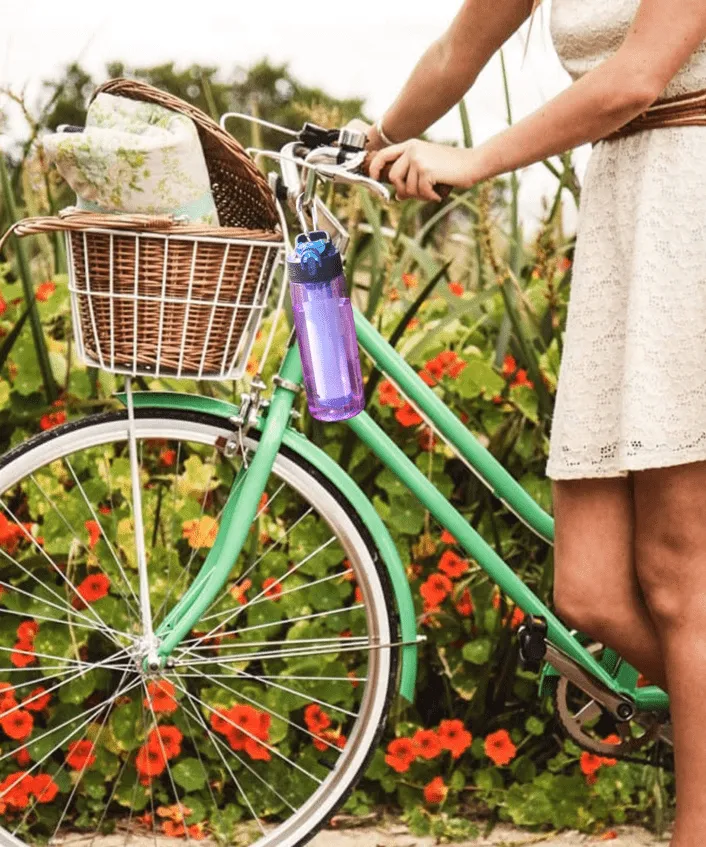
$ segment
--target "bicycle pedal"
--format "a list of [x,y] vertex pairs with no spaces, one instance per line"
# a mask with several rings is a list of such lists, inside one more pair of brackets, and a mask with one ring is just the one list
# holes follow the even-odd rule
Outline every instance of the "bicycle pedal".
[[546,638],[548,630],[546,621],[543,617],[527,613],[517,630],[517,634],[519,642],[519,658],[521,666],[526,670],[539,671],[546,652]]

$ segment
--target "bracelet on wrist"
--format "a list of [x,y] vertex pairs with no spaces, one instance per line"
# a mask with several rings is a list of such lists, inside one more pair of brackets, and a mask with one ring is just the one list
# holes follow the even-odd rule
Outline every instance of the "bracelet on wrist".
[[375,124],[375,128],[378,134],[385,144],[389,146],[396,143],[389,138],[384,131],[382,125],[382,118],[379,118]]

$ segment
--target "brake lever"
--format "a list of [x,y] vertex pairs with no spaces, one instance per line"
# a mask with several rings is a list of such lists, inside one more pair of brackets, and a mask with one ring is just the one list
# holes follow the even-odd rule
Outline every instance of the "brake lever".
[[329,160],[340,155],[342,149],[335,147],[320,147],[313,150],[303,159],[308,164],[316,165],[317,173],[339,183],[355,183],[364,185],[386,201],[390,201],[390,193],[384,185],[373,179],[358,172],[366,159],[366,152],[362,150],[355,154],[351,155],[342,162],[337,164],[332,164]]

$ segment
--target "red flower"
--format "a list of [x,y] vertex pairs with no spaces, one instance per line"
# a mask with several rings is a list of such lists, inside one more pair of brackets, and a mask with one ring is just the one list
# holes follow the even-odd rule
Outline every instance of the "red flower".
[[603,762],[601,757],[587,751],[583,751],[580,758],[580,767],[582,772],[587,776],[592,775],[602,766]]
[[77,591],[83,601],[87,603],[95,602],[107,595],[111,583],[109,577],[102,573],[96,573],[87,576],[77,587]]
[[378,396],[381,407],[386,405],[398,408],[404,405],[404,401],[400,397],[397,389],[391,381],[385,380],[380,383],[378,390]]
[[93,520],[87,520],[84,525],[89,535],[89,546],[92,550],[97,544],[101,534],[101,528],[97,521]]
[[438,735],[443,748],[450,751],[454,759],[459,758],[462,754],[471,744],[472,740],[472,736],[470,732],[466,730],[462,721],[457,719],[445,719],[439,724]]
[[441,753],[443,749],[441,741],[437,733],[432,730],[418,729],[412,740],[416,747],[417,754],[423,758],[428,760],[436,757]]
[[449,291],[456,296],[462,296],[464,292],[464,289],[461,283],[457,281],[455,281],[448,284]]
[[158,776],[163,772],[166,767],[166,758],[161,748],[152,746],[148,742],[139,748],[135,761],[135,768],[142,777],[151,777]]
[[49,774],[38,774],[31,779],[31,785],[30,790],[36,797],[38,803],[50,803],[55,799],[59,789],[57,785]]
[[150,708],[156,713],[165,713],[170,714],[177,710],[178,704],[173,695],[175,690],[174,685],[169,681],[165,679],[150,682],[147,687],[148,698],[144,698],[143,702],[146,708]]
[[437,443],[434,431],[429,427],[425,427],[419,434],[418,439],[418,443],[421,450],[427,452],[432,452]]
[[242,583],[233,585],[229,590],[229,592],[233,598],[238,600],[241,605],[246,605],[248,601],[246,593],[252,586],[252,581],[247,577]]
[[165,756],[167,760],[177,757],[181,752],[181,744],[183,736],[180,730],[175,726],[160,726],[150,732],[147,739],[147,745],[152,749],[156,749]]
[[5,733],[11,738],[15,740],[23,740],[30,736],[33,728],[33,717],[28,711],[21,709],[16,709],[3,717],[0,721],[0,725]]
[[4,314],[7,309],[7,303],[1,295],[0,297],[0,316]]
[[525,369],[519,369],[513,382],[511,382],[511,387],[522,385],[525,385],[530,388],[533,388],[534,386],[533,382],[527,378],[527,373]]
[[14,666],[19,668],[28,666],[36,661],[35,650],[32,642],[28,641],[18,641],[14,646],[10,656],[10,661]]
[[232,722],[230,721],[228,709],[218,709],[210,713],[210,724],[214,731],[226,735],[232,729]]
[[436,573],[429,576],[427,580],[420,586],[420,593],[430,606],[436,606],[445,599],[447,595],[451,592],[453,586],[448,577],[442,574]]
[[66,422],[67,417],[65,412],[60,410],[61,411],[52,412],[48,413],[41,417],[40,422],[40,428],[43,430],[47,430],[60,425]]
[[417,753],[415,744],[410,738],[400,738],[392,741],[388,744],[385,762],[398,773],[406,772],[416,757]]
[[19,641],[32,642],[39,629],[39,624],[34,620],[27,620],[20,623],[17,629],[17,637]]
[[49,281],[45,281],[38,286],[36,292],[36,299],[42,302],[46,302],[54,292],[56,288],[55,282]]
[[164,448],[160,453],[159,459],[161,464],[165,466],[170,466],[174,464],[176,460],[176,451],[173,449],[168,449]]
[[450,550],[446,550],[442,555],[438,566],[440,571],[444,572],[448,577],[457,578],[464,574],[469,568],[469,564],[467,560],[462,558],[457,554]]
[[332,725],[329,717],[321,708],[318,704],[312,703],[305,708],[304,713],[304,719],[309,731],[315,734],[319,734]]
[[346,737],[341,734],[340,730],[327,729],[319,734],[319,737],[313,739],[313,745],[322,752],[330,748],[330,743],[342,749],[345,745],[346,741]]
[[425,801],[429,804],[440,804],[445,800],[448,790],[441,776],[437,776],[429,783],[424,788],[424,795]]
[[267,577],[263,582],[264,595],[276,601],[283,592],[282,584],[274,577]]
[[447,544],[457,544],[455,537],[448,532],[448,530],[444,529],[441,535],[441,542]]
[[506,354],[504,358],[502,370],[502,375],[506,377],[512,374],[516,370],[517,366],[516,361],[512,355]]
[[170,820],[166,820],[161,823],[161,827],[164,834],[170,837],[180,837],[185,835],[186,831],[184,824],[180,823],[175,823]]
[[73,770],[82,770],[91,766],[96,760],[94,753],[94,744],[88,740],[80,740],[82,741],[73,742],[69,744],[68,752],[66,758],[66,762]]
[[18,809],[26,809],[29,803],[29,795],[33,780],[31,776],[23,771],[17,771],[4,779],[0,785],[0,805],[6,805]]
[[456,602],[455,606],[459,614],[465,617],[470,617],[474,610],[471,595],[468,587],[465,587],[460,599]]
[[495,764],[499,766],[508,764],[514,757],[516,753],[516,748],[511,739],[507,730],[502,729],[488,735],[485,740],[485,750],[486,754]]
[[21,747],[13,753],[13,756],[20,767],[25,767],[31,762],[31,758],[27,749],[25,746]]
[[43,686],[38,687],[33,689],[27,697],[22,700],[22,704],[27,710],[35,712],[41,712],[47,707],[51,699],[51,694],[47,693]]
[[418,284],[418,280],[415,274],[406,273],[402,275],[402,281],[406,289],[410,289],[414,287]]
[[395,412],[395,418],[402,426],[407,427],[416,425],[422,422],[422,418],[409,403],[404,403],[404,405]]

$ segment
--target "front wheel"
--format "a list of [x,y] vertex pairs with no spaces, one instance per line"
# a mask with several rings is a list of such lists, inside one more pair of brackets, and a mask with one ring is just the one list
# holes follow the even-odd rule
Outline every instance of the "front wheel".
[[[231,432],[222,419],[189,412],[140,409],[135,420],[141,497],[133,497],[125,413],[93,416],[47,431],[7,453],[0,461],[0,837],[9,844],[9,835],[32,844],[80,833],[119,833],[128,842],[133,835],[171,835],[196,840],[206,836],[244,847],[305,844],[347,798],[380,739],[394,691],[398,654],[398,624],[388,576],[374,543],[347,500],[308,463],[283,447],[277,457],[247,540],[219,596],[173,652],[164,671],[148,672],[134,527],[143,525],[152,626],[156,628],[193,583],[214,540],[227,496],[246,471],[257,433],[244,441],[245,459],[226,459],[219,448]],[[141,502],[142,522],[135,520],[134,502]]]

